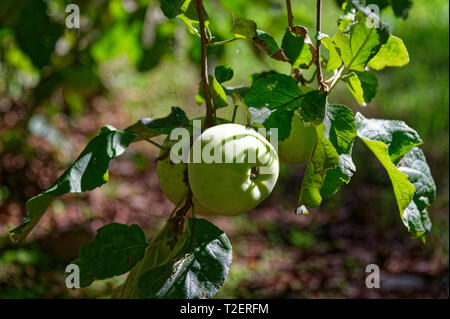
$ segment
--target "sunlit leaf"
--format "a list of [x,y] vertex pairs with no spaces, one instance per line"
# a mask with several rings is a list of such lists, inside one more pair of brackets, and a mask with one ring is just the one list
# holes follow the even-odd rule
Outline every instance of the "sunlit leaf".
[[335,167],[339,162],[339,155],[330,141],[326,138],[325,133],[326,126],[322,124],[316,127],[318,140],[315,146],[309,163],[304,176],[298,201],[298,207],[318,207],[322,201],[322,196],[320,192],[324,182],[326,171]]
[[359,105],[365,106],[368,103],[375,97],[378,87],[378,81],[375,75],[368,71],[361,72],[357,71],[353,71],[344,78],[344,80],[347,84],[349,90],[355,98]]
[[387,145],[390,158],[394,164],[403,156],[414,147],[422,144],[423,143],[417,132],[402,121],[392,120],[366,119],[361,113],[357,113],[356,120],[357,129],[359,137],[369,140],[379,141]]
[[436,195],[436,186],[425,157],[423,153],[419,148],[415,147],[404,156],[399,162],[397,166],[400,171],[408,175],[408,179],[414,186],[416,191],[415,191],[413,199],[402,215],[405,226],[413,233],[416,238],[424,238],[430,231],[432,226],[427,209],[434,202]]
[[406,65],[409,61],[409,55],[407,50],[403,42],[400,38],[391,35],[386,43],[382,46],[377,54],[369,61],[368,66],[375,70],[380,70],[386,67],[400,67]]

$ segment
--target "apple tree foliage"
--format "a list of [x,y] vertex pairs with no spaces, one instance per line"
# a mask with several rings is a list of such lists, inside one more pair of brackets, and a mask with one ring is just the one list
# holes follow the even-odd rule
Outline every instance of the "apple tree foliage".
[[[406,18],[412,1],[367,0],[363,6],[359,1],[337,0],[343,11],[334,34],[324,34],[318,29],[314,32],[290,22],[282,39],[277,39],[259,28],[255,22],[245,17],[236,18],[228,40],[214,42],[207,12],[198,8],[204,2],[196,0],[161,0],[159,9],[167,19],[181,18],[194,38],[206,35],[206,45],[224,45],[233,41],[249,41],[270,58],[291,65],[292,74],[281,74],[271,70],[250,75],[251,83],[249,87],[227,87],[225,83],[233,78],[234,72],[228,65],[216,66],[214,74],[209,74],[207,91],[200,89],[196,99],[199,104],[207,102],[204,92],[209,93],[214,111],[231,103],[247,115],[247,125],[255,127],[278,128],[280,141],[287,139],[291,132],[291,123],[294,113],[299,113],[302,120],[315,128],[317,140],[309,160],[303,180],[299,182],[297,214],[306,214],[309,207],[318,207],[324,199],[332,196],[345,184],[349,183],[356,170],[352,157],[352,149],[355,143],[364,143],[385,169],[391,181],[401,220],[413,237],[424,241],[432,226],[427,209],[435,200],[436,187],[424,155],[419,147],[423,142],[417,132],[402,121],[370,119],[344,105],[328,103],[328,98],[338,82],[343,81],[357,102],[364,107],[377,93],[378,83],[375,71],[407,64],[409,60],[408,52],[402,40],[391,33],[388,25],[370,11],[370,6],[376,5],[382,10],[390,5],[397,17]],[[218,291],[227,276],[232,258],[231,244],[225,233],[205,219],[185,217],[187,210],[177,207],[176,224],[173,218],[169,219],[159,234],[148,243],[142,230],[136,225],[109,224],[99,229],[94,241],[82,247],[78,259],[73,262],[80,266],[82,287],[89,286],[93,281],[108,278],[130,272],[125,283],[116,290],[114,297],[125,298],[210,298]],[[23,241],[46,211],[53,199],[64,194],[89,191],[101,186],[108,181],[108,165],[111,160],[123,154],[130,144],[170,133],[173,128],[181,127],[190,128],[193,124],[180,107],[172,107],[171,113],[162,119],[145,118],[123,130],[108,126],[101,128],[75,161],[55,182],[50,188],[28,200],[26,205],[27,215],[20,226],[11,231],[11,238],[17,242]],[[74,58],[84,62],[66,69],[64,60],[59,66],[50,68],[36,89],[38,98],[44,99],[54,86],[73,80],[73,74],[85,72],[95,74],[94,62],[99,62],[121,50],[127,52],[139,70],[148,70],[167,49],[166,43],[174,30],[161,29],[157,33],[155,46],[144,48],[138,41],[146,7],[144,6],[131,16],[124,15],[104,30],[99,38],[89,44],[89,55],[74,53]],[[45,5],[41,0],[25,3],[19,2],[18,8],[7,19],[8,28],[3,30],[0,37],[11,37],[11,46],[18,46],[23,53],[28,55],[29,67],[33,72],[50,63],[50,48],[63,33],[59,25],[54,26],[39,6]],[[27,23],[13,24],[30,11],[42,15],[46,32]],[[317,68],[318,88],[303,77],[302,70]],[[35,50],[43,36],[49,48],[42,50]],[[23,34],[31,32],[36,38],[27,42],[23,40]],[[122,41],[115,41],[125,34],[129,35]],[[322,79],[322,68],[329,79]],[[206,30],[200,29],[201,22]]]

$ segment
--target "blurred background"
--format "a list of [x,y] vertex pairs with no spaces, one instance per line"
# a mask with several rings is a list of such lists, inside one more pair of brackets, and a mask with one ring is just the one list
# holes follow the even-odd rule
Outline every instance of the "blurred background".
[[[171,106],[181,106],[192,117],[204,114],[204,107],[194,103],[199,81],[200,40],[189,33],[181,19],[167,20],[159,9],[159,1],[145,0],[78,1],[50,0],[2,0],[0,4],[0,298],[108,298],[113,288],[123,282],[124,276],[94,283],[90,288],[70,290],[65,288],[65,266],[77,257],[81,245],[92,240],[98,228],[110,222],[138,224],[145,229],[150,239],[174,207],[159,189],[155,171],[155,160],[159,151],[149,144],[139,143],[132,145],[127,153],[110,163],[110,181],[101,188],[88,193],[62,196],[55,201],[22,247],[15,246],[9,240],[7,232],[19,224],[24,216],[26,200],[49,187],[72,162],[102,125],[108,124],[122,129],[144,117],[161,117],[169,114]],[[381,16],[389,23],[394,34],[402,39],[409,51],[411,62],[403,68],[389,68],[377,73],[380,85],[376,98],[365,108],[360,108],[342,83],[329,101],[347,105],[369,117],[403,120],[418,131],[425,143],[423,147],[437,185],[437,200],[429,211],[434,226],[426,244],[413,240],[401,221],[390,182],[382,166],[361,142],[355,145],[354,156],[357,172],[350,183],[333,198],[306,216],[295,216],[294,210],[305,165],[282,165],[279,181],[271,197],[251,213],[233,218],[210,218],[214,223],[227,233],[233,245],[234,257],[229,275],[217,298],[448,298],[449,288],[449,31],[449,3],[443,0],[414,1],[407,20],[396,17],[388,7]],[[234,19],[243,17],[255,20],[259,28],[268,32],[280,43],[287,24],[284,0],[206,0],[205,5],[211,21],[210,27],[217,41],[231,38],[230,30]],[[238,41],[209,49],[211,71],[217,64],[229,64],[236,74],[230,85],[246,85],[250,74],[273,69],[289,74],[289,65],[272,60],[246,41]],[[293,0],[294,22],[315,30],[315,0]],[[336,1],[327,0],[323,5],[323,32],[333,35],[336,30],[336,21],[341,13]],[[381,289],[365,288],[365,266],[374,263],[381,268]],[[79,4],[82,28],[69,30],[65,27],[66,7],[70,3]],[[232,108],[219,110],[219,116],[231,117]]]

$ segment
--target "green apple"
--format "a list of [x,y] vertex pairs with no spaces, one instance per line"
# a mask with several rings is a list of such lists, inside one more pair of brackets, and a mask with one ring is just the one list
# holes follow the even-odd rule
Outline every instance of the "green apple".
[[[169,153],[161,150],[160,157],[157,162],[157,175],[159,184],[163,192],[172,203],[178,205],[185,199],[188,192],[187,175],[187,164],[182,162],[178,163],[175,163],[171,161]],[[208,215],[211,213],[199,204],[197,200],[193,198],[194,213],[201,215]],[[164,147],[169,148],[177,141],[172,141],[167,137],[163,144]]]
[[276,183],[279,171],[279,162],[277,153],[271,144],[261,135],[254,130],[238,124],[222,124],[205,130],[196,140],[190,150],[188,168],[188,177],[191,190],[194,196],[201,205],[216,215],[225,215],[230,216],[242,214],[251,210],[268,197]]
[[310,156],[317,140],[317,137],[314,125],[305,125],[299,114],[294,114],[292,119],[290,136],[286,140],[278,142],[278,154],[281,162],[292,163],[300,163],[309,161]]

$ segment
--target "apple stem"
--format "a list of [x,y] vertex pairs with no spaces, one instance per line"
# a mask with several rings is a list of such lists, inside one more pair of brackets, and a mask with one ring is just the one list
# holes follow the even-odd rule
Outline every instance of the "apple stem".
[[203,0],[196,0],[196,8],[199,21],[200,34],[201,40],[201,73],[203,94],[205,99],[206,110],[205,125],[205,129],[215,125],[214,113],[209,86],[208,70],[207,51],[207,46],[209,41],[206,34],[204,18],[203,13]]

